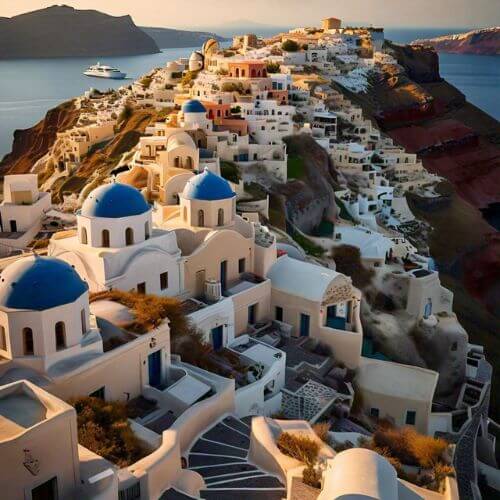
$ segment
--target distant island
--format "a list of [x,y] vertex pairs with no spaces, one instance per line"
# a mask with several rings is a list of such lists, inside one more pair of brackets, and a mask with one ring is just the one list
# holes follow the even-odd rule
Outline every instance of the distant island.
[[171,48],[194,47],[200,46],[207,40],[211,38],[215,39],[221,43],[230,39],[223,37],[211,32],[203,31],[192,31],[153,27],[140,27],[147,35],[153,39],[159,48]]
[[198,46],[210,37],[225,40],[211,33],[183,31],[164,28],[141,28],[136,25],[130,16],[113,16],[94,10],[78,10],[66,5],[54,6],[26,13],[9,18],[0,18],[0,59],[70,57],[95,57],[124,56],[159,53],[161,48]]
[[446,35],[429,39],[420,39],[412,42],[413,45],[429,45],[435,48],[436,51],[441,52],[463,54],[488,55],[500,55],[500,27],[493,27],[491,28],[479,29],[464,33],[458,34]]

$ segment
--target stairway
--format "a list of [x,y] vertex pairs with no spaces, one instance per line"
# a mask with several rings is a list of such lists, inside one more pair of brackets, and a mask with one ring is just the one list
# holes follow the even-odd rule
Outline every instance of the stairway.
[[240,419],[229,415],[206,431],[195,443],[189,452],[189,468],[204,477],[206,488],[200,491],[200,497],[207,500],[233,500],[239,497],[249,500],[280,500],[286,497],[285,487],[277,477],[269,474],[252,464],[248,460],[249,441],[251,416]]

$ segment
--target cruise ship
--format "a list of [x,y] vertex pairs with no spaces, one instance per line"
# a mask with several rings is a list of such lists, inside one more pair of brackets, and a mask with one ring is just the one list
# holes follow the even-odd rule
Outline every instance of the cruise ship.
[[116,68],[98,63],[95,65],[91,66],[82,73],[87,76],[114,79],[124,79],[127,75]]

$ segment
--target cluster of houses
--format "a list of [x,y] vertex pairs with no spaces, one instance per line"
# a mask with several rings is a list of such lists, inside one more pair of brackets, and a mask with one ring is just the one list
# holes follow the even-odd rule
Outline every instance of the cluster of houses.
[[[438,275],[398,229],[414,219],[405,201],[405,191],[431,192],[436,179],[425,171],[419,159],[391,142],[327,81],[360,87],[366,72],[392,56],[381,53],[384,32],[376,29],[342,29],[340,19],[328,18],[320,29],[300,28],[265,41],[254,35],[237,36],[229,49],[210,39],[188,59],[172,61],[128,87],[106,94],[88,93],[78,100],[82,112],[77,126],[59,134],[49,154],[56,167],[51,179],[72,174],[92,147],[111,139],[124,106],[166,109],[166,120],[150,125],[113,179],[87,193],[69,228],[51,233],[45,250],[26,250],[54,209],[48,192],[39,191],[36,174],[6,176],[0,214],[0,244],[24,251],[0,260],[0,485],[5,498],[177,499],[182,498],[294,498],[298,463],[292,462],[275,445],[280,432],[312,433],[310,423],[335,420],[338,426],[330,435],[339,441],[368,432],[349,418],[356,397],[368,419],[388,418],[398,426],[412,426],[421,434],[445,436],[458,443],[464,434],[480,428],[484,447],[491,446],[487,409],[491,370],[480,347],[463,342],[457,364],[466,376],[454,408],[439,408],[433,403],[440,374],[426,368],[398,363],[367,352],[361,320],[362,296],[350,277],[305,256],[298,248],[278,243],[284,235],[265,224],[269,210],[268,199],[245,203],[245,181],[286,183],[288,158],[285,137],[299,133],[310,134],[328,153],[344,184],[334,196],[351,217],[335,224],[333,235],[314,240],[327,248],[346,243],[359,248],[364,263],[374,268],[392,265],[392,282],[405,292],[406,315],[433,328],[437,323],[456,327],[452,294],[440,284]],[[361,447],[338,454],[324,443],[321,450],[323,476],[317,498],[458,498],[457,481],[447,477],[442,492],[433,492],[397,478],[394,468],[382,456]],[[152,452],[123,469],[79,444],[76,412],[66,401],[84,396],[148,407],[129,421],[132,431]],[[168,317],[139,334],[128,328],[135,311],[114,293],[175,298],[179,312],[200,333],[214,371],[186,362],[172,348],[174,334]],[[458,486],[476,489],[477,471]],[[416,264],[403,272],[393,267],[403,258]],[[308,67],[321,75],[322,81],[302,77]],[[222,177],[228,164],[243,180]]]

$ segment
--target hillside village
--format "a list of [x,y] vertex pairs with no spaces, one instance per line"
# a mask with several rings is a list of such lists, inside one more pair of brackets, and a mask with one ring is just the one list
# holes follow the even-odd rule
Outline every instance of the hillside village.
[[59,132],[47,152],[27,174],[5,175],[0,215],[0,464],[6,473],[0,482],[5,498],[22,498],[185,499],[334,499],[338,498],[417,499],[480,498],[480,477],[492,488],[498,470],[494,452],[499,426],[488,417],[492,369],[480,345],[472,345],[453,311],[453,294],[442,285],[427,246],[428,227],[411,213],[406,194],[436,199],[439,177],[424,170],[422,162],[380,131],[346,95],[362,93],[382,71],[403,71],[385,44],[383,28],[343,28],[340,19],[328,18],[317,28],[298,28],[265,40],[251,34],[235,37],[228,48],[211,39],[187,59],[172,60],[125,87],[102,93],[91,89],[72,101],[77,117],[74,126]]

